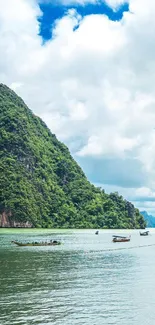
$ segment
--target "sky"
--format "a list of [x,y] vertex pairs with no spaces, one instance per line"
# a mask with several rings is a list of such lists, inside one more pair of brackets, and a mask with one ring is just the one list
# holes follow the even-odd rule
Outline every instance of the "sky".
[[[44,42],[52,38],[53,38],[53,33],[55,24],[58,19],[62,19],[67,14],[69,10],[76,10],[79,15],[83,18],[87,16],[98,14],[99,15],[106,15],[110,20],[117,21],[121,19],[122,19],[123,15],[124,12],[129,10],[129,6],[127,2],[122,4],[115,8],[111,7],[108,3],[101,1],[100,0],[96,2],[94,1],[85,1],[85,3],[80,1],[65,1],[63,4],[58,1],[54,0],[56,1],[43,1],[39,3],[40,8],[42,12],[42,16],[37,19],[40,23],[40,33],[39,33],[42,37]],[[80,25],[78,22],[76,26],[75,24],[74,30],[78,28]]]
[[34,113],[41,117],[56,136],[68,146],[73,156],[83,169],[89,180],[98,186],[102,187],[108,192],[117,191],[141,210],[145,210],[150,214],[155,214],[155,32],[155,0],[105,0],[0,0],[0,81],[15,90],[17,94],[21,96]]

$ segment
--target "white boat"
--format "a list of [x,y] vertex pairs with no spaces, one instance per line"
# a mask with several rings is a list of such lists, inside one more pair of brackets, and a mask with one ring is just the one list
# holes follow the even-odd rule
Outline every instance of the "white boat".
[[129,242],[130,241],[130,237],[123,236],[117,235],[113,235],[113,242]]

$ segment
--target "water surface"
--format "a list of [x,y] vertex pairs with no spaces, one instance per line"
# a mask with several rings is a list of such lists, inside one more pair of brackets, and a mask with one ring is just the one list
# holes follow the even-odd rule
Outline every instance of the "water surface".
[[[131,242],[127,243],[111,243],[112,235],[119,232],[115,231],[100,231],[97,237],[94,230],[68,230],[63,231],[59,230],[55,231],[51,230],[14,230],[0,229],[0,325],[54,325],[101,325],[105,324],[148,325],[153,325],[155,318],[155,233],[152,229],[149,237],[140,237],[138,231],[121,231],[121,233],[131,234]],[[20,241],[47,240],[54,239],[62,241],[63,245],[55,247],[18,247],[11,243],[11,240],[22,240]],[[136,247],[145,245],[147,247]],[[121,250],[116,248],[126,248]]]

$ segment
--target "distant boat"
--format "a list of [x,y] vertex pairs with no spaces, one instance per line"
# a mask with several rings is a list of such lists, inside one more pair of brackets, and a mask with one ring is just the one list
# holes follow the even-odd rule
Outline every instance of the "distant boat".
[[143,231],[145,232],[140,232],[140,236],[148,236],[149,235],[149,231]]
[[121,236],[117,236],[113,235],[113,242],[129,242],[130,241],[130,237]]
[[97,236],[99,233],[98,229],[95,233]]
[[54,240],[55,241],[45,242],[36,242],[28,243],[30,242],[26,243],[22,243],[17,241],[13,241],[11,242],[19,246],[53,246],[60,245],[61,243],[61,242]]

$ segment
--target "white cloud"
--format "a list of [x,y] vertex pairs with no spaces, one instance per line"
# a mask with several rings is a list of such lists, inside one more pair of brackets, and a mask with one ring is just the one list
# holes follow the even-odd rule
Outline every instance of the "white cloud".
[[[58,137],[69,145],[77,159],[85,160],[85,170],[97,158],[96,162],[101,175],[103,166],[108,170],[107,175],[103,174],[102,179],[108,184],[119,186],[119,181],[123,192],[125,186],[135,190],[131,191],[136,198],[136,187],[147,187],[152,193],[155,186],[155,68],[154,52],[155,48],[155,22],[154,18],[155,2],[151,0],[146,1],[130,0],[130,12],[126,12],[120,22],[109,21],[105,16],[97,15],[86,16],[82,21],[75,11],[70,12],[66,17],[58,21],[54,32],[55,38],[42,46],[42,37],[38,36],[39,26],[36,18],[40,13],[36,0],[0,0],[0,80],[15,89],[24,99],[33,111],[43,118]],[[79,29],[72,31],[76,24],[80,23]],[[120,2],[113,1],[110,3],[114,6]],[[95,173],[92,180],[95,182]],[[96,179],[99,183],[99,174]]]
[[141,202],[137,201],[135,203],[137,207],[140,211],[147,211],[149,215],[150,214],[154,216],[155,214],[155,202],[146,201],[142,203],[143,202],[139,201]]
[[[105,3],[112,8],[115,9],[119,8],[119,7],[125,3],[128,3],[128,0],[54,0],[58,2],[57,3],[65,5],[74,5],[76,4],[83,5],[83,6],[87,4],[94,4],[98,5],[104,3]],[[39,0],[40,3],[53,3],[53,0]]]
[[49,3],[67,6],[75,5],[79,5],[84,6],[88,4],[96,4],[101,0],[53,0],[55,1],[51,0],[38,0],[39,3],[47,4]]
[[75,4],[86,5],[84,4],[91,3],[95,4],[99,1],[95,0],[60,0],[61,3],[66,5]]
[[111,8],[116,9],[125,3],[128,3],[128,0],[105,0],[105,1]]

